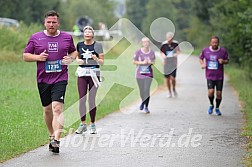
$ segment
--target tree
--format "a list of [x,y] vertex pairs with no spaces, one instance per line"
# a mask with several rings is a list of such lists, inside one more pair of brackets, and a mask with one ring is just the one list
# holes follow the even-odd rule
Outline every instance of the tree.
[[127,8],[126,17],[140,30],[142,30],[142,24],[144,17],[145,19],[146,13],[146,4],[147,4],[149,0],[137,0],[139,1],[131,0],[127,0],[126,3]]
[[59,9],[60,5],[60,0],[47,1],[41,0],[24,0],[26,1],[30,1],[30,7],[29,5],[30,11],[32,22],[42,23],[40,22],[44,20],[44,15],[47,11],[52,10],[54,10],[60,13]]
[[106,0],[101,1],[97,0],[87,0],[85,1],[81,0],[69,1],[71,0],[67,0],[63,3],[62,3],[60,11],[61,11],[62,15],[62,21],[61,28],[65,29],[66,30],[72,30],[72,28],[75,24],[76,20],[80,17],[82,17],[86,16],[93,20],[93,26],[96,30],[98,27],[98,22],[103,22],[109,27],[113,25],[117,19],[114,14],[115,3],[114,1]]
[[192,19],[193,14],[192,9],[192,1],[182,0],[173,0],[172,3],[173,3],[175,8],[176,8],[176,15],[174,16],[175,18],[175,22],[177,26],[177,27],[175,28],[179,30],[178,37],[179,39],[184,40],[188,40],[186,34],[186,30],[190,27],[190,23]]
[[199,19],[205,24],[209,24],[210,18],[209,8],[210,9],[214,6],[215,2],[218,2],[215,0],[193,0],[192,10]]
[[242,37],[241,33],[238,27],[237,26],[240,21],[240,19],[237,14],[238,13],[245,10],[245,6],[243,5],[238,1],[232,1],[224,0],[219,3],[215,4],[209,11],[210,11],[210,23],[212,28],[212,32],[217,35],[221,38],[223,42],[222,46],[225,46],[228,50],[232,56],[232,61],[236,63],[240,64],[242,59],[242,56],[244,53],[243,49],[241,49],[244,44],[244,37]]
[[[150,37],[150,26],[152,22],[156,19],[161,17],[165,17],[169,19],[176,25],[175,19],[176,13],[177,12],[175,7],[171,0],[157,0],[155,1],[149,1],[147,5],[146,6],[146,16],[143,20],[142,26],[142,30],[145,34],[146,35]],[[165,34],[164,35],[165,37]]]
[[8,3],[6,1],[2,0],[0,0],[0,14],[2,17],[6,17],[16,19],[20,21],[22,21],[21,20],[27,24],[34,23],[34,22],[41,23],[44,17],[44,13],[49,10],[58,10],[58,8],[60,4],[60,0],[49,1],[39,0],[24,0],[20,1],[16,0],[9,0]]
[[[244,65],[245,63],[245,68],[248,72],[250,79],[252,79],[252,65],[251,67],[252,61],[252,21],[251,23],[252,15],[252,8],[250,7],[246,9],[245,10],[238,13],[238,18],[240,22],[239,21],[238,27],[243,43],[243,47],[241,48],[244,52],[243,60],[242,61]],[[249,6],[249,4],[250,4],[248,0],[241,1],[242,4],[243,2],[243,6]]]

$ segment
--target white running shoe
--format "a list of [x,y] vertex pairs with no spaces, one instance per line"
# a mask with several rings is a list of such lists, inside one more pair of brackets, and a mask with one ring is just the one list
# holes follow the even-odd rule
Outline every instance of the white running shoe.
[[172,98],[172,94],[170,93],[168,93],[167,98]]
[[78,128],[75,132],[77,134],[81,134],[87,131],[87,127],[86,124],[80,124]]
[[173,90],[174,96],[175,97],[179,96],[178,95],[176,90],[175,89]]
[[96,125],[95,124],[91,124],[90,127],[90,134],[96,134],[97,133],[96,129]]

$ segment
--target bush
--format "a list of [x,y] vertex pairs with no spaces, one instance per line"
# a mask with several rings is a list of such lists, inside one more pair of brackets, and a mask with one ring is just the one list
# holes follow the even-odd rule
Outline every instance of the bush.
[[0,61],[1,63],[10,62],[14,62],[21,61],[22,59],[22,54],[30,35],[37,31],[39,31],[41,28],[42,27],[36,24],[33,24],[29,26],[27,26],[23,23],[21,22],[20,26],[17,28],[12,28],[4,27],[0,28],[0,39],[1,43],[0,48]]

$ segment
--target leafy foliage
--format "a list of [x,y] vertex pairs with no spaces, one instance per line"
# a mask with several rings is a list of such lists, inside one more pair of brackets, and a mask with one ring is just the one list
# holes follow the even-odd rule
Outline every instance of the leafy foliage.
[[98,27],[98,23],[101,22],[106,23],[108,27],[112,26],[115,22],[117,19],[113,12],[116,4],[114,1],[105,0],[99,1],[95,0],[95,1],[89,0],[85,0],[85,1],[81,0],[77,0],[73,1],[67,0],[61,4],[61,6],[60,10],[62,15],[61,18],[62,18],[61,25],[63,29],[68,30],[72,30],[72,28],[78,18],[87,16],[88,18],[92,19],[93,23],[92,25],[96,30]]
[[42,22],[44,17],[44,13],[48,11],[49,10],[59,10],[60,0],[47,1],[41,0],[24,0],[20,1],[16,0],[9,0],[8,3],[4,0],[0,0],[0,16],[2,17],[6,17],[16,19],[20,21],[22,20],[24,23],[28,24],[36,22],[36,23],[40,23]]
[[26,24],[39,23],[43,23],[44,15],[47,11],[52,10],[56,10],[60,15],[61,25],[61,29],[68,30],[72,30],[73,25],[74,25],[77,18],[83,16],[88,16],[92,19],[95,26],[97,26],[99,22],[103,22],[110,26],[116,22],[116,18],[113,12],[116,4],[114,1],[108,0],[104,0],[100,1],[96,0],[95,1],[89,0],[77,0],[73,1],[67,0],[55,0],[51,1],[37,0],[24,0],[20,1],[16,0],[9,0],[7,4],[5,0],[0,0],[0,17],[6,17],[16,19],[22,21]]
[[140,30],[142,30],[142,25],[143,19],[146,15],[146,4],[147,4],[149,0],[139,0],[137,1],[133,0],[130,0],[126,1],[127,10],[127,14],[126,17]]

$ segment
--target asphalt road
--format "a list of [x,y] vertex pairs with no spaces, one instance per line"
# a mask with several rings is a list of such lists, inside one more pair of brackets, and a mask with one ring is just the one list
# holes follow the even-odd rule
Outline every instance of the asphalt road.
[[238,167],[243,166],[242,160],[246,152],[243,147],[244,139],[240,137],[241,128],[243,123],[242,115],[236,94],[228,82],[228,78],[225,79],[223,97],[222,103],[220,108],[223,116],[207,115],[208,103],[206,81],[204,75],[204,71],[200,69],[198,58],[192,56],[178,68],[177,79],[177,84],[178,98],[166,98],[167,92],[165,87],[161,88],[151,96],[150,107],[151,114],[146,114],[138,110],[138,104],[133,104],[130,108],[134,111],[130,114],[125,114],[119,111],[109,115],[101,120],[97,121],[98,134],[94,135],[87,134],[83,135],[78,135],[72,134],[61,140],[61,151],[59,155],[55,155],[48,151],[48,145],[41,147],[5,162],[0,165],[1,166],[19,166],[44,167],[48,166],[57,167],[77,166],[106,167],[122,166],[129,167],[145,167],[149,166],[162,167],[221,167],[225,166],[232,167]]

